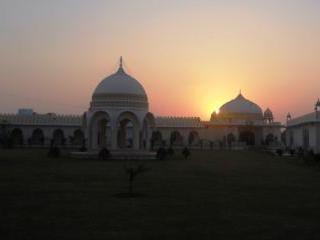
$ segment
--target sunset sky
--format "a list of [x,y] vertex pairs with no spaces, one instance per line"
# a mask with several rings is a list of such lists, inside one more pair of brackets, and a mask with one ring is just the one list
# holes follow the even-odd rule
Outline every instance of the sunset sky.
[[140,81],[148,94],[151,111],[156,115],[199,116],[204,120],[208,120],[211,113],[224,103],[237,96],[240,88],[244,96],[260,105],[264,110],[267,106],[272,109],[277,120],[284,121],[288,111],[294,116],[313,111],[314,103],[320,95],[320,0],[270,0],[266,1],[226,0],[126,0],[0,0],[0,112],[14,112],[23,107],[31,108],[40,113],[50,112],[80,114],[87,110],[95,87],[102,79],[115,71],[121,54],[128,73]]

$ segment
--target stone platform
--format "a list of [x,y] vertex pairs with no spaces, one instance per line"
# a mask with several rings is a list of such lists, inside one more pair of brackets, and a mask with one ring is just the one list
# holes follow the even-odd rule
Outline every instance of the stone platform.
[[[156,152],[145,151],[141,150],[111,150],[110,153],[110,160],[155,160],[156,158]],[[99,152],[97,151],[90,151],[86,152],[71,152],[71,157],[79,159],[98,159],[99,157]]]

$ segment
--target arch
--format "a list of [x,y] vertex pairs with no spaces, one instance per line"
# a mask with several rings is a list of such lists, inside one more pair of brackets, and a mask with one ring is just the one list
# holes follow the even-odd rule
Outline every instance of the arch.
[[255,136],[254,132],[253,132],[249,130],[245,130],[245,131],[240,132],[239,136],[239,140],[240,142],[244,142],[248,145],[250,146],[255,145]]
[[73,134],[73,139],[72,144],[77,145],[82,145],[84,141],[85,138],[84,135],[83,131],[80,129],[76,129]]
[[110,124],[111,120],[110,116],[107,112],[103,111],[98,111],[93,114],[89,123],[89,130],[88,134],[89,142],[89,147],[95,149],[97,149],[107,147],[111,144],[111,126]]
[[229,133],[226,138],[226,141],[229,147],[233,144],[232,143],[236,141],[235,135],[233,133]]
[[274,142],[275,138],[273,134],[271,133],[267,135],[265,139],[265,144],[268,145],[272,144]]
[[144,119],[144,123],[145,121],[148,125],[150,127],[154,128],[155,126],[155,118],[153,114],[149,112],[145,115]]
[[196,145],[198,144],[200,139],[199,137],[199,133],[196,131],[191,131],[188,136],[188,144],[191,145]]
[[43,130],[39,128],[33,130],[32,135],[30,140],[30,144],[35,145],[43,145],[45,140]]
[[157,131],[153,131],[152,134],[151,141],[151,145],[153,146],[157,145],[157,146],[161,145],[163,140],[162,134],[158,129]]
[[63,130],[59,129],[57,129],[55,130],[54,131],[52,136],[53,144],[57,146],[65,145],[65,139]]
[[183,138],[180,132],[178,131],[173,131],[172,133],[171,131],[170,138],[170,144],[173,145],[183,145]]
[[12,141],[13,146],[22,145],[23,145],[24,141],[23,133],[21,129],[20,128],[17,128],[13,129],[10,135],[10,137]]
[[137,149],[139,148],[140,138],[140,124],[138,118],[134,113],[129,111],[125,111],[120,114],[116,122],[117,130],[118,128],[117,135],[117,147],[120,148],[132,148]]

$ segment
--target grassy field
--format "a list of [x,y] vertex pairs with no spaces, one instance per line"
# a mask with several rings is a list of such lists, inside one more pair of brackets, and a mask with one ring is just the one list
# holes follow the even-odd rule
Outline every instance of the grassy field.
[[320,172],[317,168],[309,167],[294,163],[294,159],[281,158],[257,152],[194,152],[189,160],[183,160],[179,155],[170,160],[144,162],[151,170],[136,178],[133,190],[144,195],[136,198],[118,198],[116,194],[126,192],[128,181],[124,169],[125,162],[89,160],[77,160],[64,157],[57,159],[46,159],[46,151],[36,150],[4,150],[0,149],[0,192],[1,228],[0,239],[165,239],[304,239],[320,239]]

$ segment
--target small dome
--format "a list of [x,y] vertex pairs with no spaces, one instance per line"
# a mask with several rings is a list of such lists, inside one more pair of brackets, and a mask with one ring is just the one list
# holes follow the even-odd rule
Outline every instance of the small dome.
[[250,101],[243,97],[244,96],[240,93],[236,98],[226,103],[220,107],[219,115],[220,114],[256,114],[262,117],[262,111],[260,107],[256,104]]
[[267,108],[264,113],[264,118],[266,119],[268,119],[271,118],[269,119],[273,118],[273,114],[271,110],[268,108]]

